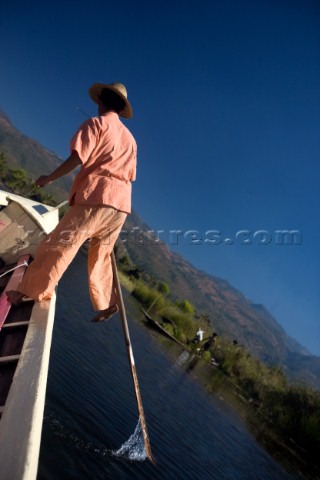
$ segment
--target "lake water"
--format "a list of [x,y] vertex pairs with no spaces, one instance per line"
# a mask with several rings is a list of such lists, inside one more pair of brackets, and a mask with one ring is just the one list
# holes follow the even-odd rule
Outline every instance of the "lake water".
[[38,474],[40,480],[86,479],[95,480],[103,479],[206,480],[214,479],[225,480],[291,480],[303,477],[285,472],[255,440],[239,417],[217,399],[210,396],[179,367],[179,360],[174,364],[170,361],[152,335],[135,320],[141,315],[133,297],[125,295],[132,344],[153,453],[157,461],[156,467],[148,462],[134,462],[117,458],[111,452],[118,449],[133,433],[139,418],[119,315],[114,317],[108,323],[92,324],[90,320],[93,314],[87,290],[86,257],[80,253],[61,281],[58,290],[58,298],[48,381],[45,413]]

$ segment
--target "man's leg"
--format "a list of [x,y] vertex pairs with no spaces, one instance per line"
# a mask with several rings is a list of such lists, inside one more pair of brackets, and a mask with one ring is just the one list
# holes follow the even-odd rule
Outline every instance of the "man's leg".
[[63,274],[75,256],[80,247],[85,240],[89,236],[87,232],[90,227],[90,216],[91,208],[87,209],[83,206],[73,205],[67,212],[57,226],[39,246],[36,252],[35,259],[28,268],[23,278],[16,291],[11,291],[7,292],[7,296],[12,303],[16,304],[25,296],[29,297],[39,302],[45,300],[50,299],[57,284]]
[[89,291],[94,310],[99,312],[92,321],[102,321],[109,318],[118,311],[117,299],[113,283],[113,274],[110,256],[127,215],[110,207],[105,207],[99,218],[99,229],[97,229],[95,237],[91,239],[89,246],[88,257]]

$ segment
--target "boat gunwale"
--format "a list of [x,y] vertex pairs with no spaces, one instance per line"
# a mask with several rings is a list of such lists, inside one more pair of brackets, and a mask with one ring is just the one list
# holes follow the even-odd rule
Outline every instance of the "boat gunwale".
[[[0,430],[0,461],[1,479],[6,480],[36,480],[37,474],[45,399],[55,308],[56,292],[50,300],[39,303],[35,303],[32,309],[23,345],[5,404],[1,409]],[[13,202],[20,206],[41,230],[46,234],[50,233],[58,223],[59,217],[58,209],[23,197],[0,190],[0,211]],[[32,207],[37,205],[43,205],[48,210],[43,216]]]
[[55,308],[56,297],[55,293],[51,300],[34,304],[32,311],[24,343],[6,402],[3,408],[0,423],[0,455],[1,475],[3,479],[18,480],[36,479],[38,465],[45,398]]

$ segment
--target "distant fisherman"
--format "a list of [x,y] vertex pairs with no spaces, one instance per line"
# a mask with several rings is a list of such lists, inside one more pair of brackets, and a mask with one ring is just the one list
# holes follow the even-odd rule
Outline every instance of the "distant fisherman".
[[89,89],[90,98],[98,105],[98,116],[89,119],[82,124],[71,140],[70,157],[51,174],[40,176],[34,184],[38,187],[42,187],[73,171],[77,167],[82,165],[73,183],[69,197],[70,207],[54,231],[39,246],[34,258],[17,290],[7,292],[8,300],[17,305],[25,295],[39,302],[50,299],[58,282],[83,243],[89,239],[88,262],[89,286],[90,295],[94,310],[98,312],[92,321],[104,321],[118,311],[117,299],[113,285],[113,276],[110,255],[126,218],[131,211],[131,183],[136,177],[136,160],[137,146],[134,137],[118,117],[132,118],[132,109],[128,100],[125,86],[120,83],[105,84],[95,83]]
[[200,328],[199,328],[196,334],[197,338],[198,338],[198,342],[202,342],[203,338],[203,334],[206,332],[204,331]]
[[215,344],[216,339],[217,335],[215,332],[207,339],[207,340],[202,347],[203,352],[212,350]]

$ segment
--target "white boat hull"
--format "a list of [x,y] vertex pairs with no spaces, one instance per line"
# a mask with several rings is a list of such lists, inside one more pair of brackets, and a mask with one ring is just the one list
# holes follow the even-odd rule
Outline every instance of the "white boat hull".
[[[1,413],[0,428],[0,480],[36,480],[37,473],[45,398],[56,298],[55,294],[50,301],[35,303],[32,309],[21,352],[17,355],[18,361],[7,397]],[[31,200],[11,194],[0,190],[0,247],[0,258],[5,265],[15,264],[19,257],[27,253],[34,256],[37,246],[43,237],[54,229],[58,222],[58,210]],[[8,329],[15,329],[11,314],[11,323],[3,325]],[[3,334],[4,328],[0,333]]]

